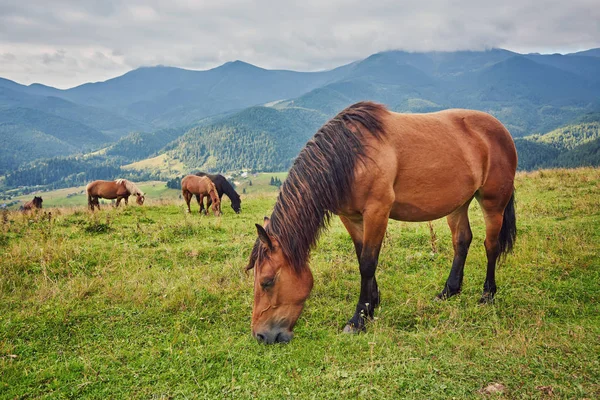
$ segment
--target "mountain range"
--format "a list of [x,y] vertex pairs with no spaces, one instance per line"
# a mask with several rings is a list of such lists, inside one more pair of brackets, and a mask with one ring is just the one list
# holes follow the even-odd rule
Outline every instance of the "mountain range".
[[[26,86],[0,77],[0,175],[6,175],[5,184],[33,185],[24,178],[18,182],[7,178],[17,171],[35,170],[40,158],[71,157],[71,161],[85,158],[85,165],[96,162],[116,167],[159,154],[181,161],[187,169],[203,169],[215,171],[250,169],[270,171],[287,169],[302,146],[321,124],[347,106],[361,100],[379,101],[398,112],[426,112],[458,107],[478,109],[489,112],[501,120],[520,142],[526,158],[521,157],[521,168],[532,168],[545,163],[529,162],[542,153],[544,158],[557,156],[538,137],[563,127],[579,123],[578,118],[600,111],[600,48],[566,55],[520,54],[499,48],[485,51],[470,51],[415,53],[400,51],[382,52],[329,71],[303,72],[264,69],[241,61],[234,61],[206,71],[195,71],[163,66],[140,68],[104,82],[88,83],[65,91],[40,84]],[[573,151],[579,145],[593,146],[591,139],[572,148],[553,149],[560,152]]]

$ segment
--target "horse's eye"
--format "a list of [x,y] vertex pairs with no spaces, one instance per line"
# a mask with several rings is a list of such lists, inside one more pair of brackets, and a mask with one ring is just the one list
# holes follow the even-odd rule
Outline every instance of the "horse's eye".
[[262,282],[261,281],[261,286],[263,289],[267,289],[273,286],[274,284],[274,278],[269,278],[271,279],[267,279]]

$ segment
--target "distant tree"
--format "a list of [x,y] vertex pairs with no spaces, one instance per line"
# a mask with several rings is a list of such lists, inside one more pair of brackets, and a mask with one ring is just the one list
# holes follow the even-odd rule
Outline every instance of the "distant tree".
[[181,179],[184,177],[176,177],[172,179],[167,181],[166,185],[168,188],[175,189],[181,189]]
[[271,177],[270,185],[272,186],[281,187],[282,183],[282,181],[277,177]]

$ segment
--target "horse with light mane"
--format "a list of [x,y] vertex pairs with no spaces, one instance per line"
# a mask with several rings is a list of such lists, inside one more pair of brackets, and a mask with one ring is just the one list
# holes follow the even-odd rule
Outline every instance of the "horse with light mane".
[[121,200],[124,200],[126,205],[128,205],[128,198],[132,195],[136,196],[136,201],[138,205],[143,205],[145,198],[145,194],[132,182],[125,179],[118,179],[114,181],[97,180],[92,182],[87,185],[86,190],[88,197],[88,205],[93,212],[95,206],[100,210],[99,198],[108,199],[116,199],[116,208],[120,205]]
[[517,160],[515,145],[508,130],[494,117],[483,112],[456,109],[427,114],[401,114],[389,111],[385,106],[369,102],[361,102],[347,108],[325,124],[306,145],[294,162],[282,187],[270,219],[265,217],[264,226],[256,225],[258,237],[252,250],[247,270],[254,268],[254,304],[252,318],[252,335],[264,343],[288,342],[313,286],[313,278],[308,262],[310,252],[333,213],[338,215],[353,240],[361,276],[360,294],[355,312],[342,331],[349,333],[362,332],[381,301],[375,274],[381,247],[389,219],[404,221],[429,221],[446,216],[452,235],[454,257],[449,276],[437,298],[446,299],[461,292],[465,261],[472,237],[468,216],[469,204],[476,198],[484,215],[486,235],[484,243],[487,255],[487,272],[480,303],[491,303],[497,290],[495,276],[496,262],[500,255],[511,251],[516,237],[514,182]]
[[20,207],[21,212],[22,211],[28,211],[34,209],[42,209],[42,205],[43,201],[42,197],[34,196],[34,198]]
[[212,207],[214,215],[217,216],[221,214],[220,205],[220,201],[217,190],[211,179],[205,176],[187,175],[181,181],[182,194],[186,202],[189,214],[191,213],[190,204],[192,197],[195,196],[200,207],[199,213],[202,213],[203,209],[202,205],[204,196],[208,196],[212,202]]

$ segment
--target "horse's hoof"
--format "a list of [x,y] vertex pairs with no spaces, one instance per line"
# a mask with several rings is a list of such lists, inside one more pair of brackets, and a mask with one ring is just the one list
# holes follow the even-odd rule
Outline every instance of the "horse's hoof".
[[482,296],[479,301],[479,304],[493,304],[494,302],[494,294],[489,292],[484,292]]
[[446,287],[443,291],[436,295],[435,299],[433,300],[438,301],[445,301],[456,295],[460,294],[460,289],[455,291],[454,292],[447,288]]
[[347,334],[357,334],[361,332],[362,331],[353,325],[349,324],[347,324],[343,329],[342,333]]

